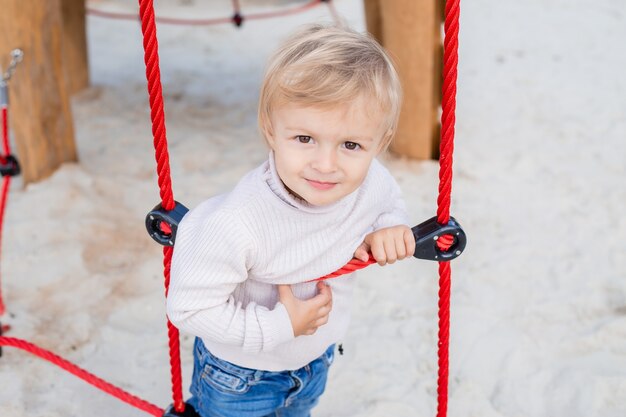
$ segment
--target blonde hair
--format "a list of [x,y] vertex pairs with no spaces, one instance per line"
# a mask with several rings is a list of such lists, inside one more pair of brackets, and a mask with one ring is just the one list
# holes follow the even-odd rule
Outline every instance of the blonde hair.
[[363,96],[376,105],[383,116],[383,130],[382,148],[388,146],[396,130],[401,106],[402,94],[400,82],[392,61],[383,48],[371,36],[343,27],[316,25],[306,26],[289,37],[269,60],[261,89],[258,112],[258,121],[260,129],[266,139],[271,135],[272,129],[271,120],[272,112],[282,104],[291,103],[305,106],[330,107],[352,102]]

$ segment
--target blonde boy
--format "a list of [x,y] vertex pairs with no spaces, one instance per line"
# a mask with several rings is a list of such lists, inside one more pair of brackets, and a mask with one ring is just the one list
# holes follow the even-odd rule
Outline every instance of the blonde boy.
[[381,266],[412,255],[415,244],[399,189],[394,179],[375,157],[389,145],[395,131],[400,107],[401,89],[394,67],[382,48],[368,36],[343,28],[316,25],[303,28],[286,41],[270,60],[261,91],[258,124],[271,150],[267,162],[246,175],[230,193],[209,199],[187,214],[179,226],[172,264],[168,306],[169,319],[182,330],[197,336],[194,351],[194,371],[190,403],[202,417],[221,417],[309,416],[324,390],[329,366],[333,360],[335,343],[344,336],[348,326],[354,274],[315,284],[309,281],[340,268],[353,257],[366,260],[370,251]]

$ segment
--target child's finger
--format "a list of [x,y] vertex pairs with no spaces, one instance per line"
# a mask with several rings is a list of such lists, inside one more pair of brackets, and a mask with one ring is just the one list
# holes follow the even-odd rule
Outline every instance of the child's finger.
[[332,306],[328,304],[326,304],[320,308],[318,312],[318,316],[321,317],[328,316],[328,315],[332,309]]
[[393,238],[389,238],[384,240],[383,245],[385,250],[386,258],[386,263],[391,264],[395,263],[397,259],[397,255],[396,250],[395,241]]
[[387,260],[386,254],[382,241],[377,240],[371,243],[371,252],[374,258],[378,263],[380,266],[385,265],[385,264]]
[[323,282],[319,282],[317,285],[319,293],[311,300],[317,303],[316,304],[320,307],[329,303],[332,302],[332,292],[329,286]]
[[407,250],[406,246],[404,242],[403,236],[398,236],[394,241],[397,258],[398,260],[403,259],[407,257]]
[[323,325],[327,324],[329,319],[328,316],[325,316],[315,321],[314,326],[317,328],[321,327]]
[[407,229],[409,230],[406,230],[403,236],[407,254],[407,256],[413,256],[415,252],[416,242],[415,243],[415,238],[411,229]]
[[369,258],[369,253],[368,253],[370,248],[369,244],[365,242],[363,242],[356,250],[354,254],[354,257],[364,262],[366,262]]

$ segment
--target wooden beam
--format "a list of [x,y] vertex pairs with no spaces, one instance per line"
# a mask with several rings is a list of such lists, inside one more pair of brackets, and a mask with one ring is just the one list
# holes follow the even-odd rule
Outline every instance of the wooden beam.
[[76,93],[89,86],[89,77],[87,45],[85,17],[86,11],[85,0],[61,0],[63,25],[63,40],[64,66],[68,91],[71,96]]
[[17,147],[18,158],[22,167],[23,183],[26,184],[40,180],[48,176],[64,162],[77,160],[71,111],[63,67],[63,35],[61,5],[60,0],[2,0],[2,11],[0,15],[0,61],[4,69],[8,64],[10,51],[18,47],[24,51],[24,58],[9,84],[10,114],[10,121]]
[[[368,26],[371,22],[380,22],[380,27],[374,26],[374,30],[381,33],[378,37],[383,40],[382,44],[390,53],[397,65],[404,91],[404,96],[398,131],[390,148],[392,152],[417,159],[429,159],[438,157],[439,130],[439,108],[440,104],[442,47],[441,33],[442,11],[439,0],[365,0]],[[369,14],[377,12],[381,15],[377,18]],[[373,1],[378,1],[378,7],[372,6]]]
[[382,26],[381,15],[380,6],[381,8],[380,0],[364,0],[364,8],[366,21],[366,25],[368,32],[374,36],[382,46],[384,43],[382,36]]

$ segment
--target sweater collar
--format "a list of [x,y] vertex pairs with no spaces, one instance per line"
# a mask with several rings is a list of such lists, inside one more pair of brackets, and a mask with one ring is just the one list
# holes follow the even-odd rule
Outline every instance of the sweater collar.
[[352,200],[356,198],[356,194],[358,190],[336,202],[326,205],[320,206],[312,205],[305,200],[295,196],[288,190],[279,176],[276,169],[274,154],[273,150],[270,150],[268,161],[268,168],[266,172],[265,180],[273,194],[292,207],[307,213],[325,213],[347,204]]

